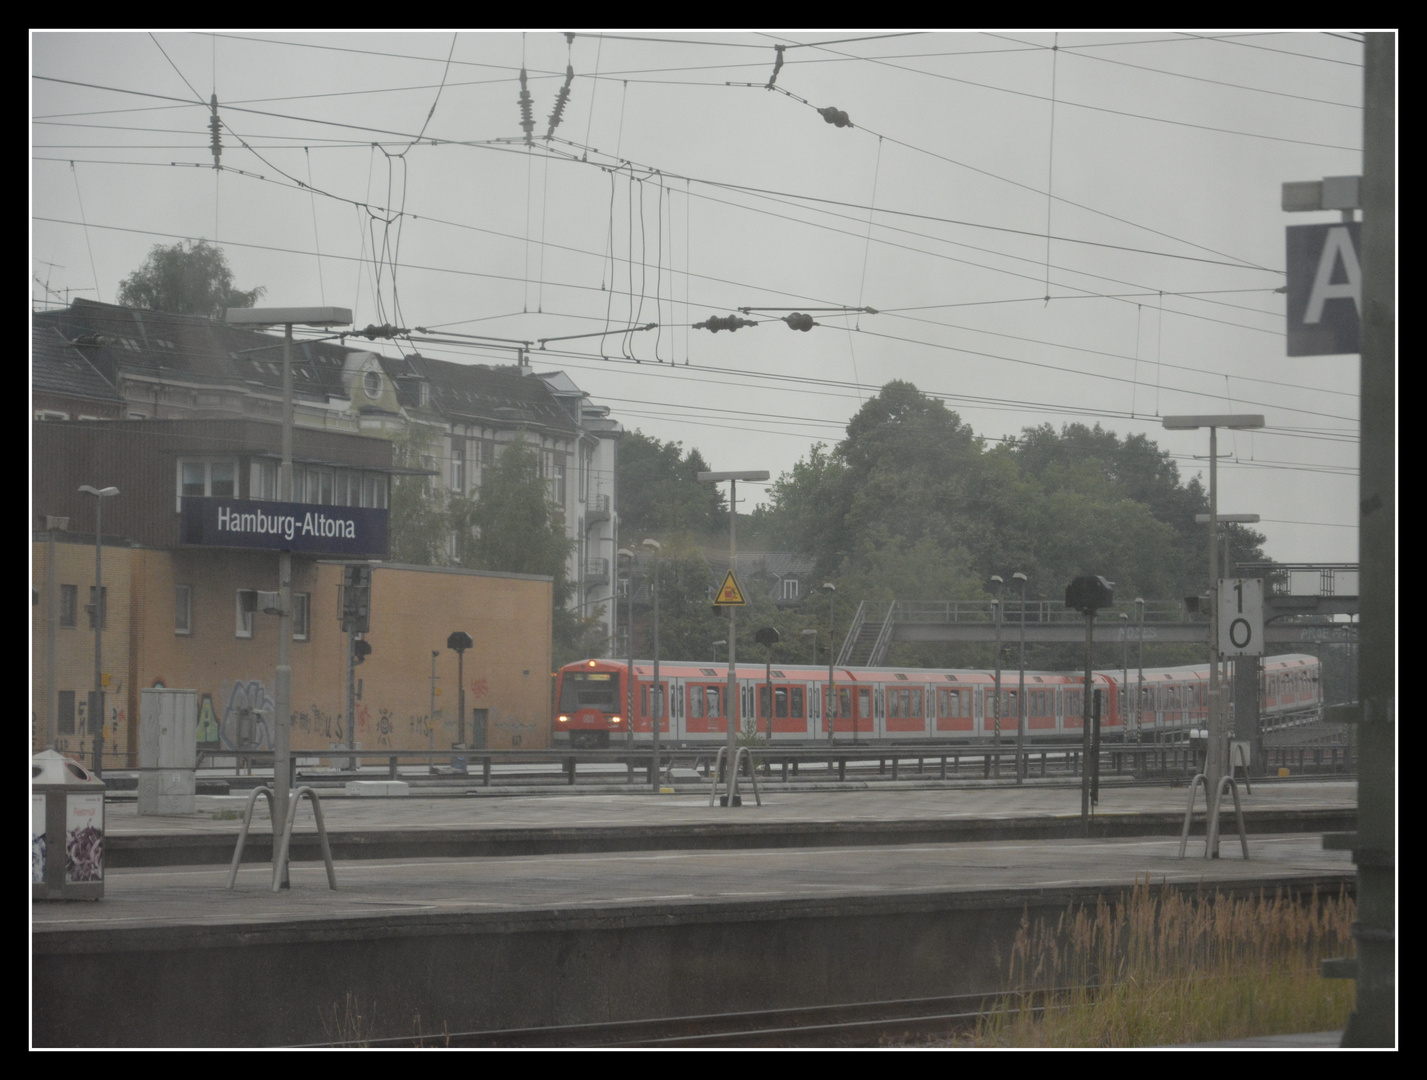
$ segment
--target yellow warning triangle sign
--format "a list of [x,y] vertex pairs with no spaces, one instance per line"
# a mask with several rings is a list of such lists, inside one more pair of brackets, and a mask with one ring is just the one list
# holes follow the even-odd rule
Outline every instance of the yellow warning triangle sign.
[[746,606],[747,602],[739,587],[732,570],[729,570],[714,602],[717,606],[729,606],[742,605]]

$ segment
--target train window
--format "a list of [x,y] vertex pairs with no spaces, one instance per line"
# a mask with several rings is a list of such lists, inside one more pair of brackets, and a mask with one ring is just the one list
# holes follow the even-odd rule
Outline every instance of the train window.
[[805,719],[804,687],[794,687],[790,689],[791,699],[791,715],[793,719]]
[[[641,716],[648,717],[652,715],[650,707],[651,703],[650,690],[650,686],[646,684],[641,687]],[[667,694],[667,683],[661,683],[662,690],[660,695],[661,697]],[[661,716],[665,714],[661,710]]]
[[566,672],[562,678],[559,708],[561,712],[573,712],[581,708],[592,708],[616,712],[620,710],[620,675],[615,673]]
[[712,718],[717,718],[723,715],[721,704],[723,687],[713,686],[707,686],[695,689],[695,693],[702,691],[705,708],[705,716]]
[[[772,693],[773,717],[780,718],[788,718],[789,689],[785,687],[774,687]],[[759,717],[765,719],[769,718],[770,706],[769,686],[766,685],[759,687]]]
[[[869,689],[859,689],[858,694],[859,716],[868,717],[872,716],[871,699],[871,694]],[[850,712],[843,714],[850,715]]]

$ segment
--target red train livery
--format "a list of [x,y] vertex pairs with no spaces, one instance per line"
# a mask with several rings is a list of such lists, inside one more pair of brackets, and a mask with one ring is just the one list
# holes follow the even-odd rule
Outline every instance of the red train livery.
[[[995,735],[998,715],[1002,736],[1017,731],[1019,671],[1003,670],[999,711],[991,672],[972,670],[866,668],[836,668],[829,702],[827,668],[793,665],[764,666],[752,664],[737,669],[738,714],[745,729],[753,719],[761,736],[792,743],[827,739],[829,722],[836,737],[878,742],[979,741]],[[626,662],[592,659],[569,664],[558,672],[552,745],[597,748],[624,741],[631,724],[636,742],[651,739],[653,662],[634,661],[631,718],[630,669]],[[1125,687],[1119,669],[1094,672],[1094,687],[1102,692],[1102,737],[1113,740],[1127,735],[1176,732],[1205,725],[1210,670],[1206,664],[1157,669],[1131,670]],[[729,712],[727,666],[661,660],[659,676],[667,704],[661,711],[661,739],[684,745],[726,740]],[[1266,728],[1318,717],[1323,702],[1319,660],[1311,655],[1289,654],[1264,659],[1260,707]],[[1027,729],[1031,737],[1081,735],[1084,674],[1027,672],[1025,678]]]

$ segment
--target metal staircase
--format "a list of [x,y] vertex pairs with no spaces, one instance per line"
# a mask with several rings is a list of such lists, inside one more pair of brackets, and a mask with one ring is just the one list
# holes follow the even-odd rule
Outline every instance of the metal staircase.
[[880,666],[885,662],[897,614],[898,602],[887,603],[862,601],[858,608],[837,658],[836,665],[842,667],[867,667]]

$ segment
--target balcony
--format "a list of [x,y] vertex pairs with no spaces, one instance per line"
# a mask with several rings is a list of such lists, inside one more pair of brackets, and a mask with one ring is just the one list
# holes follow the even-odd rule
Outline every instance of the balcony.
[[608,584],[610,580],[610,560],[606,558],[592,558],[586,560],[582,581],[586,585]]
[[587,530],[600,523],[610,520],[611,514],[611,500],[609,494],[601,494],[591,497],[587,505],[585,521]]

